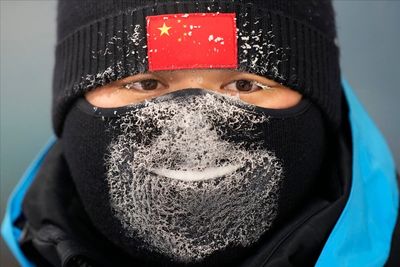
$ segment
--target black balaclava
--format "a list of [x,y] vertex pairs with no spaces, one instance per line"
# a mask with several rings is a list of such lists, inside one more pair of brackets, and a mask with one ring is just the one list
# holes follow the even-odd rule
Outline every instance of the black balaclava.
[[[318,178],[325,152],[325,126],[336,130],[341,124],[341,91],[338,48],[332,3],[328,0],[215,0],[211,1],[131,0],[59,0],[57,24],[57,41],[53,85],[53,124],[56,134],[61,139],[66,160],[83,205],[93,224],[109,240],[133,256],[159,261],[186,262],[199,262],[216,255],[251,247],[283,224],[301,208]],[[88,91],[117,80],[147,71],[197,68],[216,69],[224,68],[253,73],[276,81],[302,94],[303,98],[299,104],[289,109],[277,110],[256,107],[233,98],[203,89],[188,88],[141,103],[115,109],[96,108],[87,103],[82,96]],[[161,36],[175,38],[175,42],[191,42],[193,49],[179,51],[173,44],[162,41]],[[197,23],[180,25],[182,37],[175,30],[181,21],[193,21]],[[212,45],[208,53],[200,53],[205,43]],[[196,36],[196,30],[204,30],[207,24],[209,31]],[[170,60],[171,53],[177,54]]]
[[184,89],[137,104],[116,108],[99,108],[93,106],[83,98],[78,100],[66,117],[62,139],[65,156],[82,202],[93,223],[107,238],[133,256],[156,261],[169,261],[179,263],[191,263],[200,262],[211,256],[223,255],[232,249],[249,248],[271,229],[281,227],[275,224],[294,214],[304,201],[318,176],[324,154],[325,131],[321,111],[308,100],[304,99],[294,107],[280,110],[263,108],[244,103],[238,98],[200,89]]

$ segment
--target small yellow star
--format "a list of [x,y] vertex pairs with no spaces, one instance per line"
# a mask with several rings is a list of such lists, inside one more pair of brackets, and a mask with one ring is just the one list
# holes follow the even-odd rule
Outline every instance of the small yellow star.
[[158,28],[161,32],[160,35],[161,36],[165,34],[167,34],[169,37],[169,33],[168,31],[173,27],[169,27],[164,23],[162,27]]

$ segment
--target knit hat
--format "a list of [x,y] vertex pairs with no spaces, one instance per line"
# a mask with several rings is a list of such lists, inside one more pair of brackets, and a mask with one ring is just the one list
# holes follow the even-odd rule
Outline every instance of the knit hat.
[[[194,13],[208,17],[226,13],[233,14],[236,28],[233,53],[236,58],[233,62],[236,69],[253,73],[276,81],[306,96],[319,106],[334,127],[340,124],[340,109],[341,91],[339,57],[339,49],[336,43],[335,14],[330,0],[189,0],[59,0],[57,22],[57,40],[53,81],[53,125],[57,136],[61,134],[64,119],[73,102],[89,90],[126,77],[148,71],[151,67],[149,56],[152,51],[149,47],[150,36],[147,28],[150,16],[179,14],[183,19]],[[210,33],[211,42],[216,40]]]

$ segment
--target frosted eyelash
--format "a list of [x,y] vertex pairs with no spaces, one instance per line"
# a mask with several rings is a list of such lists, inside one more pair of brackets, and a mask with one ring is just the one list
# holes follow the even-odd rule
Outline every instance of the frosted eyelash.
[[261,89],[262,87],[262,90],[272,90],[273,88],[267,85],[259,83],[260,82],[256,82],[254,83],[257,87],[258,85]]
[[128,83],[124,85],[123,84],[123,88],[128,89],[132,89],[133,88],[133,84],[138,83],[136,82],[131,82],[129,83]]

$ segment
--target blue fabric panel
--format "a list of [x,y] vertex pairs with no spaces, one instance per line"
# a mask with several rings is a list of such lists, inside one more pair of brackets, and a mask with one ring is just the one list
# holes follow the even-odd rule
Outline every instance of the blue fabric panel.
[[398,211],[399,195],[394,162],[388,147],[384,139],[358,100],[347,82],[342,81],[350,108],[350,116],[353,145],[353,177],[350,195],[345,207],[340,217],[327,241],[317,262],[317,267],[333,266],[370,267],[383,266],[387,260],[390,250],[391,242]]
[[22,207],[22,203],[24,196],[35,177],[40,167],[44,158],[49,150],[55,142],[55,137],[52,137],[41,151],[36,158],[25,172],[22,178],[14,189],[11,195],[7,204],[5,215],[2,223],[1,230],[1,234],[11,251],[19,262],[21,266],[26,267],[35,266],[24,255],[21,250],[18,243],[19,237],[20,239],[21,232],[18,228],[14,227],[14,223],[16,219],[20,216]]

